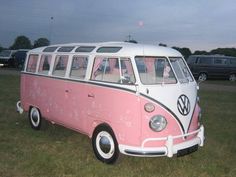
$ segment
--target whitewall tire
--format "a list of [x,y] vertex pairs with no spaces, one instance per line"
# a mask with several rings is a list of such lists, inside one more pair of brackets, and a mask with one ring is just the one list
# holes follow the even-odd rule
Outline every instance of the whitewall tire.
[[41,128],[41,124],[42,120],[41,115],[39,109],[35,107],[31,107],[29,113],[29,120],[30,124],[33,129],[38,130]]
[[99,160],[103,162],[108,164],[112,164],[115,163],[119,156],[119,153],[118,144],[114,134],[111,128],[105,124],[102,124],[96,128],[93,134],[92,141],[93,148],[95,155],[97,158]]

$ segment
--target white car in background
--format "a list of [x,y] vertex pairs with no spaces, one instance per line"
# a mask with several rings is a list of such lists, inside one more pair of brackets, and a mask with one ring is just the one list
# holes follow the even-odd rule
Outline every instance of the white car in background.
[[0,66],[8,65],[9,60],[12,58],[13,58],[13,56],[16,51],[17,50],[2,50],[4,51],[0,52]]

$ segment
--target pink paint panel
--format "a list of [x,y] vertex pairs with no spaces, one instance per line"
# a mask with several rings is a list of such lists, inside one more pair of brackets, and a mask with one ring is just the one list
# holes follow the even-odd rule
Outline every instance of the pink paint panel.
[[[69,128],[85,133],[91,137],[93,132],[97,125],[104,123],[108,124],[113,130],[116,136],[118,143],[131,146],[141,146],[142,141],[148,138],[158,138],[162,137],[182,135],[181,127],[176,119],[162,107],[156,103],[152,103],[155,105],[155,111],[151,113],[147,113],[144,109],[144,105],[151,101],[146,98],[129,91],[111,87],[101,86],[96,83],[83,83],[79,82],[25,74],[22,74],[21,79],[21,99],[24,110],[28,110],[29,104],[39,108],[43,117]],[[158,114],[166,117],[168,123],[166,128],[160,132],[155,132],[149,128],[150,117]],[[197,105],[194,112],[192,121],[189,130],[189,132],[196,130],[198,126],[198,118],[199,106]],[[164,141],[153,141],[145,144],[145,147],[157,147],[166,145]],[[186,141],[182,138],[174,140],[174,144]],[[135,86],[130,86],[130,90],[135,90]],[[187,139],[193,138],[193,135]]]
[[[109,124],[112,128],[116,136],[117,140],[119,144],[127,144],[135,146],[140,144],[140,135],[141,131],[140,118],[140,114],[139,110],[140,106],[139,96],[134,93],[128,92],[123,90],[106,87],[103,87],[95,85],[90,85],[89,89],[88,106],[89,106],[88,113],[88,122],[87,129],[91,129],[88,131],[91,133],[93,129],[93,123],[97,121],[98,122],[105,122]],[[94,127],[97,124],[95,123]]]
[[[155,103],[152,103],[155,105],[155,109],[152,113],[148,113],[144,111],[144,105],[150,101],[144,98],[141,101],[142,120],[142,141],[148,138],[157,138],[166,137],[170,135],[174,136],[176,135],[180,135],[182,134],[180,126],[178,124],[177,120],[169,113],[163,108],[159,105]],[[165,129],[163,131],[159,132],[154,132],[149,126],[149,122],[152,116],[154,116],[155,115],[161,115],[165,117],[167,121],[167,125]],[[163,146],[165,145],[165,141],[152,141],[145,144],[145,147],[156,147]]]
[[97,85],[81,83],[80,82],[64,80],[25,74],[22,74],[22,82],[22,95],[21,99],[25,110],[28,110],[29,104],[39,108],[43,117],[62,125],[83,132],[91,137],[94,129],[99,123],[106,123],[110,125],[115,133],[118,142],[122,144],[139,145],[140,143],[140,135],[141,131],[139,107],[140,107],[139,97],[134,93],[129,92],[119,89],[107,87],[102,87]]
[[[199,122],[198,117],[200,109],[199,105],[197,104],[196,104],[193,115],[192,120],[191,120],[188,133],[192,132],[198,129],[199,128],[198,126]],[[192,136],[188,136],[187,139],[188,140],[193,138],[197,136],[195,135],[190,135]]]
[[[183,133],[179,124],[177,120],[169,113],[164,108],[157,104],[155,104],[155,111],[151,113],[146,113],[148,112],[143,111],[144,105],[149,102],[147,99],[142,99],[141,101],[142,121],[141,126],[142,124],[142,141],[148,138],[155,138],[168,137],[169,135],[174,136],[183,135]],[[159,132],[155,132],[149,128],[149,122],[152,116],[154,116],[155,115],[161,115],[165,117],[167,121],[167,125],[165,129],[163,131]],[[198,129],[198,118],[199,106],[197,105],[195,109],[195,111],[193,117],[188,133],[189,133]],[[145,147],[156,147],[163,146],[165,145],[165,141],[150,141],[145,144]],[[191,135],[193,136],[188,136],[186,139],[182,138],[174,139],[174,144],[182,143],[183,142],[187,140],[189,140],[195,137],[197,135]]]

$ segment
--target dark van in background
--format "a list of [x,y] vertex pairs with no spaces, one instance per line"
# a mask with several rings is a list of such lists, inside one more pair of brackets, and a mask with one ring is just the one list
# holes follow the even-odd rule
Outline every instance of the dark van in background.
[[0,54],[0,64],[1,66],[5,66],[5,65],[9,67],[21,69],[23,68],[27,53],[30,50],[28,49],[20,49],[18,50],[3,50]]
[[191,55],[187,60],[187,62],[191,71],[195,78],[199,79],[197,80],[203,81],[209,78],[225,79],[229,79],[231,81],[236,81],[236,57],[231,57],[219,55]]
[[12,64],[13,62],[13,67],[20,69],[22,69],[24,65],[25,60],[27,55],[27,52],[30,50],[26,49],[21,49],[17,50],[14,54]]

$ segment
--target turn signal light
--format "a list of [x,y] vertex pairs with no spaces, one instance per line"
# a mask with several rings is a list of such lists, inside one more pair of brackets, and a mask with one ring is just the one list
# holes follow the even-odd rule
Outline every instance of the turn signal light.
[[155,110],[155,106],[151,103],[146,103],[144,106],[145,111],[149,113],[153,112]]

